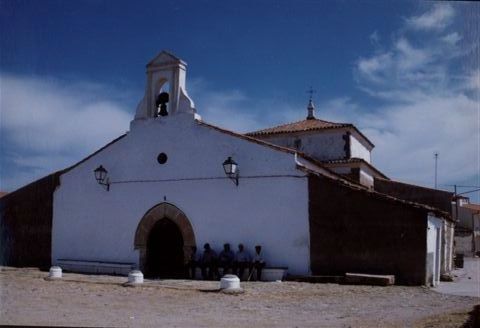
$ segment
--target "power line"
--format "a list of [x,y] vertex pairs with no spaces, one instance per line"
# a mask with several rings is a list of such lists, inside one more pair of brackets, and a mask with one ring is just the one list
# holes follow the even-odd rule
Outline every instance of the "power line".
[[454,186],[461,188],[480,188],[480,186],[463,185],[444,185],[442,186],[456,187]]
[[480,187],[479,189],[472,190],[460,193],[455,194],[458,195],[459,195],[471,193],[475,192],[480,191]]

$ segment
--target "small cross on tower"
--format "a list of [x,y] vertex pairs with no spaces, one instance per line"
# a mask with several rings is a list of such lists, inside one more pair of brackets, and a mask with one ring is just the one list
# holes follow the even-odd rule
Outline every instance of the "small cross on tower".
[[307,90],[308,95],[309,93],[310,95],[309,101],[312,101],[313,94],[317,91],[315,90],[314,90],[311,86],[309,90]]

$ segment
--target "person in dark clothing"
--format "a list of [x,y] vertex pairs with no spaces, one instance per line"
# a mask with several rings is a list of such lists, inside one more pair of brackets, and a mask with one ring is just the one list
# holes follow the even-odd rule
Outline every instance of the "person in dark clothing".
[[226,243],[225,245],[224,243],[224,249],[220,252],[219,257],[219,266],[224,268],[223,269],[223,275],[227,274],[228,270],[232,269],[234,259],[235,255],[231,250],[230,248],[230,244]]
[[191,252],[190,257],[187,263],[186,262],[185,273],[187,279],[195,279],[195,276],[196,268],[201,266],[201,258],[199,254],[197,252],[197,247],[195,246],[191,246]]
[[216,252],[212,249],[210,247],[209,243],[204,244],[204,250],[203,255],[201,261],[202,265],[201,266],[203,279],[213,280],[214,278],[219,276],[218,270],[217,261],[218,260]]

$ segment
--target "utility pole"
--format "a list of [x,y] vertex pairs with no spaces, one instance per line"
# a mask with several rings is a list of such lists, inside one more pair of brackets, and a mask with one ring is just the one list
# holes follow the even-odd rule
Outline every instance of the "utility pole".
[[437,174],[438,162],[437,164],[438,160],[438,154],[439,156],[438,152],[436,152],[434,153],[435,159],[435,173],[434,188],[437,189]]
[[455,220],[457,223],[459,219],[458,218],[458,201],[457,190],[457,186],[455,183],[454,187],[454,191],[455,207]]

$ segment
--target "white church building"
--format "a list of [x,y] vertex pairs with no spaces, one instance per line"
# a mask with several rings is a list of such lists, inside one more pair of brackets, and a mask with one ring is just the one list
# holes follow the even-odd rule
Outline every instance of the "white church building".
[[[137,109],[128,132],[73,166],[51,175],[51,210],[45,220],[49,233],[49,264],[58,265],[71,271],[121,273],[136,268],[153,275],[176,274],[180,277],[183,265],[190,255],[191,246],[197,246],[200,252],[206,242],[219,252],[225,242],[235,247],[242,242],[252,254],[255,245],[260,244],[268,267],[288,267],[289,275],[341,275],[347,272],[393,274],[401,284],[436,284],[441,273],[451,270],[451,246],[450,233],[453,227],[449,214],[432,206],[387,195],[374,190],[374,179],[389,179],[371,164],[372,142],[352,124],[327,122],[316,118],[312,101],[305,111],[305,120],[245,134],[236,133],[204,122],[186,91],[186,63],[169,53],[162,52],[147,65],[145,94]],[[18,215],[8,203],[8,195],[3,204],[2,231],[10,230],[7,215]],[[15,242],[5,237],[12,245],[4,259],[15,260]],[[15,191],[9,201],[14,202]]]

